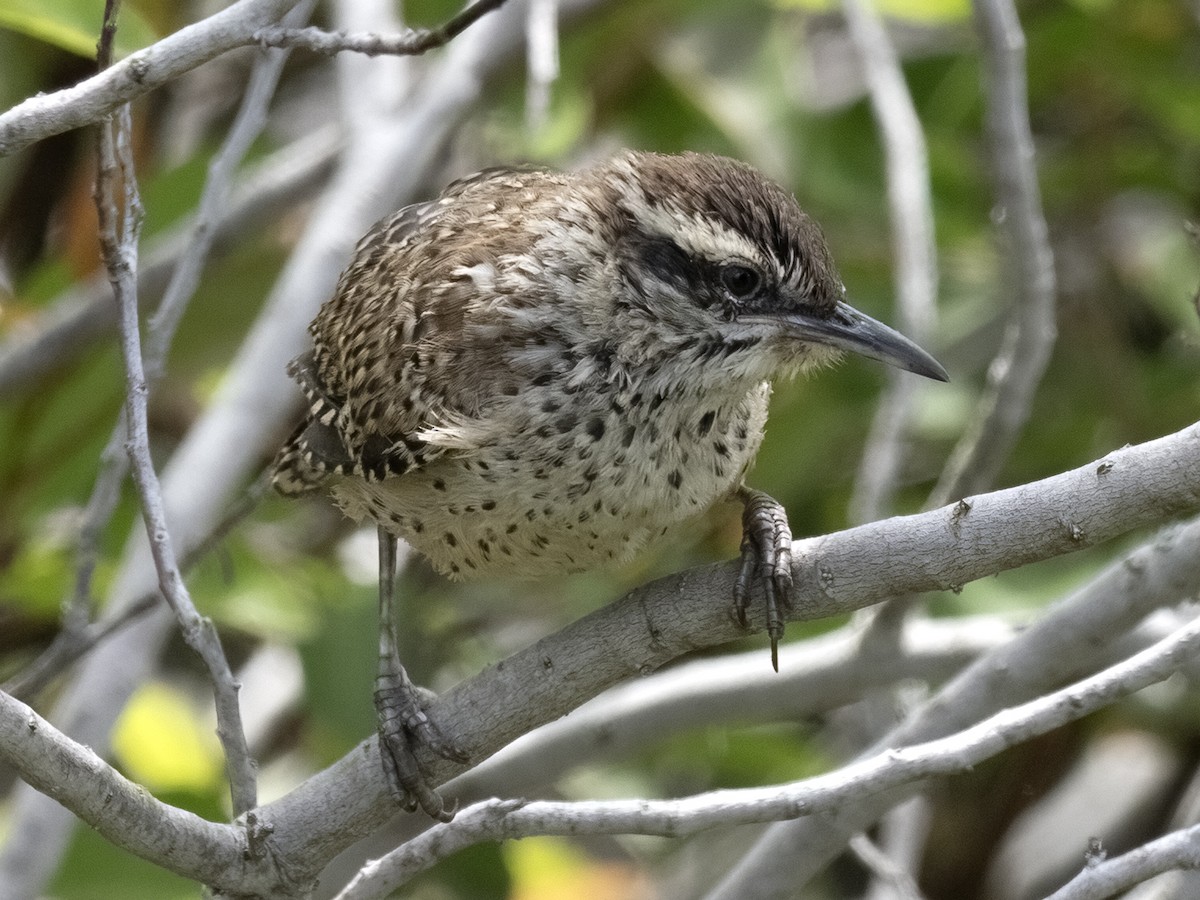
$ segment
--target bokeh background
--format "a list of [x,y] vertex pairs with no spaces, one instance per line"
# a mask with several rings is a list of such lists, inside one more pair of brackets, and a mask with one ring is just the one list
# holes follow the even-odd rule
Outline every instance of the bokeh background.
[[[1018,7],[1027,39],[1029,100],[1041,188],[1058,274],[1058,340],[1025,428],[996,486],[1040,478],[1195,422],[1200,410],[1200,264],[1186,224],[1200,214],[1200,5],[1168,0],[1029,0]],[[882,143],[865,92],[862,69],[838,8],[815,0],[630,0],[606,3],[561,30],[559,77],[542,94],[517,58],[491,77],[477,111],[455,132],[422,193],[485,165],[527,161],[573,166],[623,147],[710,151],[748,160],[788,187],[824,228],[853,304],[893,323],[894,270]],[[0,161],[0,679],[16,675],[54,638],[75,577],[74,535],[124,392],[121,361],[102,291],[92,190],[92,130],[55,136]],[[369,687],[374,669],[374,541],[321,501],[267,499],[189,575],[194,600],[218,625],[232,660],[254,686],[252,739],[267,800],[345,753],[374,729]],[[940,279],[938,327],[929,344],[953,379],[920,392],[894,511],[919,510],[977,402],[1010,312],[1014,277],[998,242],[977,41],[966,0],[884,0],[877,8],[886,17],[928,144]],[[1162,829],[1200,754],[1200,711],[1194,691],[1150,692],[939,785],[921,887],[931,899],[991,896],[983,886],[1015,820],[1086,763],[1111,774],[1146,770],[1117,830],[1131,846]],[[449,685],[658,574],[737,554],[740,509],[725,504],[621,570],[532,583],[447,584],[414,560],[404,573],[404,658],[419,683]],[[285,197],[262,207],[217,244],[150,402],[153,448],[164,462],[212,397],[311,213],[332,167],[323,163]],[[846,528],[858,463],[886,374],[875,364],[854,359],[807,382],[777,385],[767,437],[751,482],[783,501],[797,538]],[[853,743],[841,714],[741,731],[716,727],[653,744],[635,757],[582,766],[553,789],[558,797],[663,796],[800,777],[832,766]],[[671,898],[671,877],[694,861],[671,841],[541,839],[477,848],[439,865],[409,895],[433,898]],[[134,146],[146,210],[142,262],[157,259],[196,206],[210,159],[235,111],[255,50],[229,53],[134,104]],[[163,799],[210,817],[226,817],[227,794],[208,690],[198,663],[177,638],[122,714],[113,738],[115,764]],[[0,0],[0,108],[90,74],[101,4],[79,0]],[[986,612],[1026,618],[1146,536],[1142,535],[927,598],[936,616]],[[295,142],[337,132],[339,105],[334,61],[298,50],[287,64],[269,124],[245,164],[249,172]],[[194,897],[198,890],[79,829],[50,892],[62,898]],[[127,0],[117,46],[127,53],[215,10],[217,3]],[[93,593],[103,602],[138,510],[130,487],[105,533]],[[19,351],[77,308],[93,309],[92,325],[45,349],[39,366],[17,365]],[[866,883],[860,867],[844,858],[808,896],[856,896]],[[438,23],[456,10],[455,2],[417,0],[403,5],[408,23]],[[35,699],[39,709],[52,709],[57,680]],[[843,623],[790,628],[790,640]],[[10,791],[16,778],[0,768],[0,790]]]

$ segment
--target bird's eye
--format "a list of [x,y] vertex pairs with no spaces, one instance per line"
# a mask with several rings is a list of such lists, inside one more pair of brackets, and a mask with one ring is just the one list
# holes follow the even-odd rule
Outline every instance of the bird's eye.
[[746,299],[754,295],[758,290],[762,280],[761,276],[755,269],[739,264],[732,264],[721,267],[720,276],[723,285],[734,299]]

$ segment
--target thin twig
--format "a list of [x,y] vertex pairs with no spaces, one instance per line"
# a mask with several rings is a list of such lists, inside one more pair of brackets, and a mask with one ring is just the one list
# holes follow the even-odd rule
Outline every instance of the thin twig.
[[[900,328],[919,343],[925,343],[936,328],[937,263],[928,156],[922,128],[897,55],[878,12],[862,0],[843,0],[843,11],[865,75],[872,109],[882,138],[885,153],[892,242],[896,268],[897,306]],[[889,371],[888,386],[880,400],[859,470],[851,503],[851,518],[857,522],[871,521],[889,513],[904,455],[903,434],[910,425],[916,399],[918,379],[904,372]]]
[[[158,479],[150,458],[147,416],[147,388],[140,343],[136,289],[137,243],[141,228],[142,210],[129,142],[131,127],[129,108],[124,105],[113,118],[103,123],[97,149],[96,203],[99,219],[102,254],[120,311],[120,343],[126,371],[127,390],[125,411],[128,428],[127,447],[161,591],[178,619],[184,639],[204,660],[214,685],[219,738],[224,748],[234,810],[239,814],[256,806],[254,766],[245,743],[237,699],[237,687],[212,622],[197,614],[177,566]],[[98,58],[106,58],[105,39],[111,44],[110,14],[115,18],[116,2],[107,3],[105,25]]]
[[[84,622],[80,628],[63,628],[47,649],[9,681],[0,686],[1,690],[21,700],[29,701],[39,693],[61,672],[78,661],[99,644],[157,606],[162,598],[157,589],[143,594],[112,616],[98,621]],[[180,560],[180,570],[186,573],[198,562],[216,549],[240,523],[254,511],[270,484],[269,474],[264,473],[232,504],[226,513],[198,543],[183,554]]]
[[[195,290],[211,249],[222,210],[227,206],[235,171],[266,123],[266,113],[288,55],[288,51],[270,51],[256,60],[242,105],[220,150],[213,159],[184,250],[149,325],[143,357],[147,392],[162,376],[164,362],[179,323]],[[92,605],[91,580],[99,555],[98,544],[119,500],[120,487],[128,471],[128,456],[121,451],[127,436],[126,411],[122,410],[100,458],[100,466],[92,494],[85,509],[78,539],[75,587],[64,606],[62,637],[55,642],[55,653],[40,660],[38,679],[50,678],[56,673],[45,665],[53,660],[69,661],[62,650],[77,650],[95,643],[96,637],[86,635]],[[315,0],[304,0],[287,17],[294,22],[305,22],[315,4]],[[106,19],[100,50],[103,59],[110,56],[115,25]]]
[[1200,870],[1200,825],[1194,825],[1170,833],[1119,856],[1089,864],[1069,882],[1049,896],[1046,900],[1105,900],[1161,874],[1175,870]]
[[[70,636],[80,633],[90,619],[92,604],[91,586],[94,571],[99,559],[99,546],[103,533],[119,502],[121,487],[129,467],[128,456],[121,452],[126,433],[126,415],[123,409],[99,459],[99,470],[81,522],[76,551],[76,574],[73,592],[63,605],[63,632]],[[114,185],[116,162],[113,156],[113,124],[111,118],[103,125],[97,148],[98,171],[95,192],[106,261],[111,257],[109,276],[115,290],[117,266],[122,252],[135,256],[141,214],[136,195],[121,207],[125,220],[118,226]],[[120,0],[105,0],[101,32],[97,47],[97,67],[102,71],[111,64]],[[128,108],[119,122],[128,136]],[[136,272],[136,261],[126,267]],[[132,172],[128,170],[123,177],[132,178]]]
[[111,66],[113,47],[117,26],[117,21],[120,4],[120,0],[105,0],[104,10],[100,37],[97,44],[97,70],[102,72]]
[[920,891],[913,875],[890,858],[888,854],[864,833],[860,833],[852,838],[849,845],[851,850],[860,862],[878,882],[882,882],[885,886],[886,895],[894,900],[923,900],[924,896]]
[[480,0],[435,29],[412,29],[402,34],[384,34],[372,32],[347,33],[326,31],[316,27],[302,28],[271,27],[259,29],[253,36],[253,40],[263,46],[298,48],[329,55],[347,51],[371,55],[416,55],[443,46],[483,16],[503,5],[508,0]]
[[76,554],[75,579],[72,593],[63,601],[62,627],[55,643],[73,644],[89,625],[92,609],[92,580],[100,555],[100,541],[120,499],[121,487],[128,472],[128,457],[124,451],[126,429],[124,409],[122,410],[106,444],[99,457],[99,467],[91,494],[84,508],[76,541]]
[[987,114],[998,215],[1008,242],[1000,272],[1015,271],[1016,305],[1001,348],[988,370],[988,383],[976,416],[955,448],[929,503],[936,506],[986,489],[993,483],[1028,419],[1035,394],[1052,352],[1056,338],[1056,283],[1053,258],[1037,178],[1033,140],[1030,127],[1025,66],[1025,40],[1013,0],[975,0],[974,11],[984,59]]
[[[59,294],[31,326],[16,330],[0,344],[0,395],[13,396],[36,389],[40,384],[81,357],[96,344],[115,335],[117,317],[106,275],[100,274]],[[330,172],[340,143],[334,125],[306,135],[251,164],[214,223],[210,223],[216,252],[242,245],[245,235],[260,233],[265,223],[276,220],[313,195]],[[139,253],[138,290],[142,305],[162,296],[178,262],[190,248],[194,219],[185,219],[178,225],[156,236],[148,252]]]

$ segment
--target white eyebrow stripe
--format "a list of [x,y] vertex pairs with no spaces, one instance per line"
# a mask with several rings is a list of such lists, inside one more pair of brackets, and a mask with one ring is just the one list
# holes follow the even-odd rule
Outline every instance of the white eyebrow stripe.
[[754,242],[744,235],[713,220],[696,215],[690,215],[670,206],[660,206],[649,203],[640,191],[630,191],[622,200],[639,224],[654,233],[669,237],[688,253],[696,257],[718,261],[729,259],[739,259],[765,266],[769,263]]

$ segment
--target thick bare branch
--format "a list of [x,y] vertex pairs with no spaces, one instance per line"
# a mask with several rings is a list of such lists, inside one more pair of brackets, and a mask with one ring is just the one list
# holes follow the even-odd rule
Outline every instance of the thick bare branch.
[[[1115,453],[1104,460],[1042,482],[977,498],[970,516],[955,528],[953,508],[884,521],[795,545],[804,565],[815,571],[795,617],[812,618],[845,611],[887,595],[897,580],[909,578],[908,589],[958,583],[1037,558],[1069,551],[1079,543],[1104,540],[1183,508],[1200,509],[1200,425],[1182,433]],[[564,696],[572,706],[607,682],[640,673],[688,650],[727,640],[740,634],[726,607],[737,564],[701,567],[657,582],[570,626],[441,696],[429,712],[481,758],[522,729],[559,717]],[[269,831],[270,859],[298,883],[306,883],[335,852],[392,816],[395,810],[380,772],[373,739],[283,799],[257,811],[258,820]],[[1077,660],[1062,652],[1064,642],[1098,643],[1092,631],[1069,635],[1053,615],[1020,638],[1028,653],[1028,635],[1060,641],[1055,647],[1040,645],[1042,665],[1075,666]],[[1024,674],[1038,667],[1012,649],[1004,659],[990,659],[992,677],[975,689],[1002,706],[1013,693],[994,683],[995,672]],[[1080,502],[1079,480],[1111,479],[1104,499],[1111,515],[1067,509]],[[1185,551],[1176,562],[1194,573],[1200,565],[1194,546],[1200,527],[1194,523],[1174,538]],[[1089,523],[1089,535],[1060,535],[1064,514]],[[987,705],[974,694],[967,709],[951,704],[970,724]],[[855,782],[871,794],[883,789],[873,774]],[[1152,566],[1127,564],[1116,569],[1146,577]],[[1124,585],[1116,593],[1139,600],[1144,591]],[[1112,619],[1097,625],[1109,637],[1120,632]],[[929,735],[924,724],[906,736]],[[829,803],[844,804],[846,794]]]
[[[1075,720],[1175,673],[1200,647],[1200,618],[1139,654],[1077,684],[996,715],[951,736],[900,749],[889,749],[825,775],[779,786],[721,791],[668,801],[635,800],[569,803],[492,800],[464,810],[454,822],[437,825],[377,862],[337,896],[337,900],[365,900],[382,897],[448,855],[478,842],[550,834],[647,834],[676,837],[715,827],[814,816],[834,810],[849,800],[875,795],[918,780],[964,771],[1010,747]],[[718,893],[712,897],[761,897],[756,893]]]
[[[1167,529],[1154,540],[1108,568],[1093,581],[1053,607],[1044,618],[1007,645],[979,659],[950,682],[876,745],[895,747],[948,734],[996,710],[1025,701],[1091,671],[1110,651],[1111,641],[1159,606],[1176,602],[1200,590],[1200,521],[1194,520],[1181,527]],[[753,881],[765,896],[782,896],[823,869],[853,835],[867,827],[908,794],[900,792],[851,805],[818,823],[804,821],[771,827],[727,882],[728,896],[736,896]],[[777,858],[778,854],[788,855],[792,863],[785,873],[763,863]],[[777,881],[764,885],[764,873],[778,876]],[[1095,473],[1105,472],[1102,462]]]
[[[854,634],[823,636],[810,645],[785,648],[781,679],[763,681],[758,654],[702,662],[630,685],[605,703],[557,724],[568,727],[513,748],[519,764],[532,771],[542,759],[541,781],[548,776],[544,764],[558,767],[587,757],[576,750],[598,746],[594,734],[600,728],[611,737],[604,745],[609,752],[664,737],[663,728],[676,729],[717,719],[743,721],[747,691],[767,694],[756,716],[794,715],[799,708],[820,709],[837,700],[837,692],[826,695],[821,687],[905,677],[944,677],[978,652],[1011,636],[1012,631],[997,621],[928,623],[916,625],[903,653],[890,660],[856,658]],[[0,692],[0,758],[10,762],[26,780],[67,804],[75,813],[121,847],[195,879],[248,893],[253,886],[265,890],[278,875],[273,868],[240,870],[245,838],[240,829],[207,822],[155,801],[84,747],[77,745],[16,700]],[[498,768],[511,767],[498,759],[465,777],[494,781]],[[710,702],[679,707],[680,696],[706,692]],[[175,842],[195,851],[173,858]],[[797,707],[797,686],[805,686]]]
[[[1200,425],[1174,435],[1114,453],[1100,461],[1039,482],[973,498],[969,511],[952,506],[914,516],[895,518],[794,544],[796,599],[793,620],[821,618],[862,608],[897,593],[953,588],[979,577],[1088,546],[1134,529],[1200,509]],[[559,717],[618,681],[647,673],[681,654],[745,636],[728,609],[738,566],[730,563],[693,569],[644,586],[441,695],[428,712],[478,762],[520,735]],[[285,798],[263,808],[264,818],[278,824],[273,839],[288,858],[324,858],[374,830],[393,815],[394,807],[379,768],[374,737]],[[429,755],[421,759],[432,779],[440,783],[461,767]],[[968,715],[989,707],[972,695]],[[755,630],[766,627],[760,608],[751,619]],[[1072,659],[1052,652],[1055,661]],[[770,676],[764,651],[764,677]]]
[[440,28],[415,30],[401,35],[335,35],[312,29],[288,29],[274,27],[298,0],[243,0],[199,23],[188,26],[71,88],[31,98],[0,115],[0,157],[13,153],[47,137],[98,121],[122,105],[237,47],[254,45],[288,47],[304,46],[324,53],[345,50],[367,53],[419,54],[447,43],[486,13],[502,5],[507,0],[484,0],[464,10]]
[[[937,686],[966,662],[1013,639],[1015,627],[988,616],[949,621],[907,620],[897,641],[863,652],[860,629],[853,627],[780,647],[780,671],[776,677],[764,677],[762,652],[756,651],[688,663],[617,686],[570,713],[514,741],[485,761],[449,781],[441,790],[465,806],[493,797],[537,797],[575,768],[625,758],[685,730],[800,720],[856,701],[866,693],[913,678]],[[339,855],[321,875],[322,884],[344,884],[365,859],[378,856],[382,846],[393,847],[430,827],[429,821],[409,817]],[[1114,633],[1115,641],[1097,650],[1097,667],[1119,661],[1165,637],[1180,624],[1172,615]]]
[[[29,784],[66,804],[74,813],[120,847],[143,858],[154,860],[174,871],[214,884],[218,870],[239,870],[246,838],[241,828],[209,822],[193,814],[158,801],[142,787],[126,779],[91,750],[71,740],[26,705],[0,691],[0,756]],[[22,895],[10,892],[12,884],[0,885],[0,897],[17,898]],[[242,884],[248,888],[256,886],[249,877]]]

